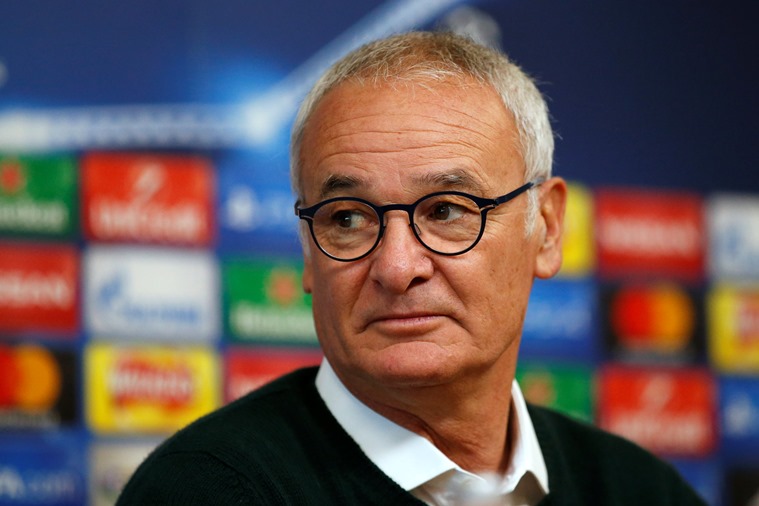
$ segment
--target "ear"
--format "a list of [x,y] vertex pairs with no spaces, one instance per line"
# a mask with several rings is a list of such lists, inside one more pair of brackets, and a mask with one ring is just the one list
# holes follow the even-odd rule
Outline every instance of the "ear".
[[539,189],[540,193],[539,211],[537,232],[540,233],[537,255],[535,261],[535,276],[544,279],[554,276],[560,269],[562,262],[562,248],[563,226],[567,195],[567,187],[565,181],[557,177],[553,177],[542,183]]

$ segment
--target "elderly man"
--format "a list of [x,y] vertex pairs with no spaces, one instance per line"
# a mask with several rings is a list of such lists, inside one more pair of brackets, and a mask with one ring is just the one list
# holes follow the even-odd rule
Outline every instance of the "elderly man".
[[503,55],[451,34],[411,33],[372,43],[343,58],[324,75],[304,101],[293,129],[292,177],[303,234],[305,292],[312,294],[315,325],[325,359],[319,370],[305,369],[284,377],[198,421],[161,445],[137,471],[120,497],[120,504],[352,504],[360,505],[465,504],[553,505],[624,504],[702,504],[671,467],[630,443],[544,409],[526,405],[514,378],[524,317],[534,277],[549,278],[559,271],[566,184],[551,174],[553,140],[545,103],[533,82]]

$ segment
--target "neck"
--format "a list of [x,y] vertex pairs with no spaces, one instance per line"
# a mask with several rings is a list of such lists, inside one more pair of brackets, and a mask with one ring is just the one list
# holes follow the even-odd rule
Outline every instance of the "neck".
[[501,373],[494,367],[483,375],[432,386],[396,387],[365,385],[348,382],[341,376],[341,380],[356,397],[373,410],[391,421],[426,438],[448,457],[462,468],[475,473],[504,473],[511,458],[508,429],[511,412],[511,388],[515,367],[510,367]]

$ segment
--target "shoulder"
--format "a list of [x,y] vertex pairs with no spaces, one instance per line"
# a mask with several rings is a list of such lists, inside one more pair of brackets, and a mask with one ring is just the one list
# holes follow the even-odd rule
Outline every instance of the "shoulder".
[[[571,458],[579,449],[583,455],[587,455],[591,452],[597,452],[602,456],[608,455],[610,451],[620,452],[633,459],[647,461],[655,458],[651,454],[632,442],[616,435],[606,432],[591,424],[568,416],[553,410],[528,404],[528,409],[538,438],[542,445],[550,440],[553,448],[557,446],[563,449],[565,457]],[[550,452],[550,448],[544,448],[544,452]]]
[[276,438],[278,434],[287,432],[289,426],[295,424],[300,426],[308,423],[308,418],[321,416],[325,412],[320,409],[321,399],[314,388],[315,367],[299,370],[284,376],[238,399],[197,420],[172,436],[159,448],[158,452],[185,451],[193,450],[212,451],[225,447],[264,438]]
[[[549,474],[549,485],[552,492],[563,493],[568,490],[577,495],[580,501],[591,499],[597,504],[688,504],[699,505],[703,503],[670,464],[630,441],[602,430],[590,424],[569,417],[549,409],[528,405],[529,412],[545,459]],[[626,498],[629,502],[619,502],[619,498]]]
[[[135,504],[140,501],[125,500],[131,497],[153,497],[159,493],[173,499],[166,504],[180,504],[175,500],[188,494],[196,499],[201,494],[212,492],[226,499],[230,493],[257,494],[266,492],[267,476],[282,474],[284,484],[287,476],[294,475],[293,468],[301,465],[311,452],[318,451],[320,443],[318,431],[333,432],[333,423],[314,386],[315,368],[307,368],[287,375],[195,421],[166,440],[142,463],[130,480],[122,495],[123,504]],[[305,434],[314,437],[296,438],[293,434]]]

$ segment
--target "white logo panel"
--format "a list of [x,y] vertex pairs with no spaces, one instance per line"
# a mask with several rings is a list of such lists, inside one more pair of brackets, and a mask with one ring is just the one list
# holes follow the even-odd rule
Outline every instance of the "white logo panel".
[[91,247],[84,256],[85,319],[88,331],[99,336],[131,338],[139,340],[211,341],[219,335],[220,316],[217,265],[213,256],[207,252],[139,247],[103,247]]
[[746,280],[759,280],[759,198],[752,196],[731,195],[723,194],[712,197],[709,202],[708,214],[710,241],[710,256],[709,263],[711,276],[715,279]]

